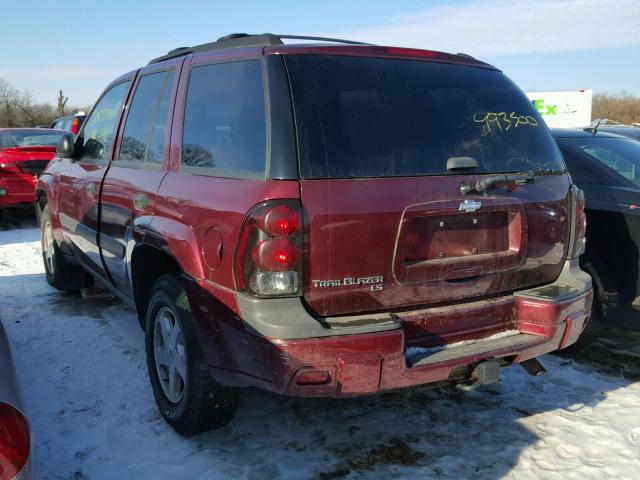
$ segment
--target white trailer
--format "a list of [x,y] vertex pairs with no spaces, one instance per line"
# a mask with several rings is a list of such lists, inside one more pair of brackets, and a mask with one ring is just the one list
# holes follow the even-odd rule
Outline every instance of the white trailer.
[[549,127],[569,128],[580,127],[586,127],[590,125],[592,112],[592,97],[593,93],[591,89],[583,89],[585,90],[565,91],[542,91],[538,92],[532,91],[526,93],[533,105]]

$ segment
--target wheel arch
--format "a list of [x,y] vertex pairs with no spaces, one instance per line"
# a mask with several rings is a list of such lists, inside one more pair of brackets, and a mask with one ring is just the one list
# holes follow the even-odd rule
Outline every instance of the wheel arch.
[[136,246],[133,251],[131,257],[131,276],[133,297],[138,315],[142,326],[145,317],[148,304],[154,284],[163,274],[174,273],[180,275],[184,273],[182,267],[178,261],[171,253],[150,244],[143,243]]
[[52,176],[44,174],[38,181],[35,192],[35,200],[34,204],[38,225],[40,222],[41,214],[45,206],[49,204],[50,215],[55,228],[57,228],[59,223],[58,220],[57,197],[53,188],[49,181],[52,180]]

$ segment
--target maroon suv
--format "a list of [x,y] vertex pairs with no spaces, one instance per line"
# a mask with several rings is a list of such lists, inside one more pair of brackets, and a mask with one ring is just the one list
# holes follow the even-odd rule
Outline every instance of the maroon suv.
[[97,102],[75,140],[69,133],[61,140],[56,157],[39,180],[37,192],[47,281],[60,290],[77,290],[96,281],[136,307],[145,335],[151,385],[164,418],[186,435],[222,425],[233,417],[240,387],[253,386],[288,395],[346,397],[435,382],[456,382],[472,386],[497,381],[500,367],[521,362],[531,373],[540,370],[533,358],[574,343],[589,317],[592,295],[590,277],[579,269],[577,259],[584,245],[584,199],[571,182],[555,142],[526,96],[496,68],[465,55],[348,43],[283,45],[284,36],[233,34],[210,44],[178,49],[114,80]]

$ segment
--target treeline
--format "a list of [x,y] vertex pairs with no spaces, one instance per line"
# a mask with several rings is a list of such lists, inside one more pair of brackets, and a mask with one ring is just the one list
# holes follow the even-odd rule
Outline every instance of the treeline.
[[[0,128],[13,127],[33,127],[39,125],[48,125],[56,118],[60,116],[58,110],[53,104],[36,102],[29,92],[17,89],[5,80],[0,77]],[[63,115],[69,115],[74,113],[80,109],[72,106],[70,107],[65,107]]]
[[[60,115],[57,108],[53,104],[36,102],[29,92],[20,90],[14,87],[5,80],[0,77],[0,128],[11,127],[31,127],[39,125],[48,125]],[[605,118],[627,124],[640,123],[640,97],[626,92],[617,94],[597,93],[593,95],[592,119],[600,119]],[[80,110],[89,111],[91,106],[80,108],[73,106],[65,107],[63,115],[70,115]]]
[[592,119],[608,119],[627,124],[635,123],[640,123],[640,97],[626,92],[614,95],[605,93],[598,93],[593,95],[592,114]]

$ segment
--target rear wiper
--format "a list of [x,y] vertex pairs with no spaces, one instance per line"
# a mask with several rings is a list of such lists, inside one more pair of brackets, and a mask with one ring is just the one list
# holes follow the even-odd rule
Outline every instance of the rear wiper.
[[534,181],[535,171],[528,171],[512,174],[502,174],[489,176],[473,182],[463,182],[460,186],[460,194],[479,193],[485,193],[494,188],[501,186],[511,187],[524,185]]
[[567,173],[566,172],[565,170],[555,169],[545,169],[543,170],[538,170],[534,171],[535,175],[555,175]]

